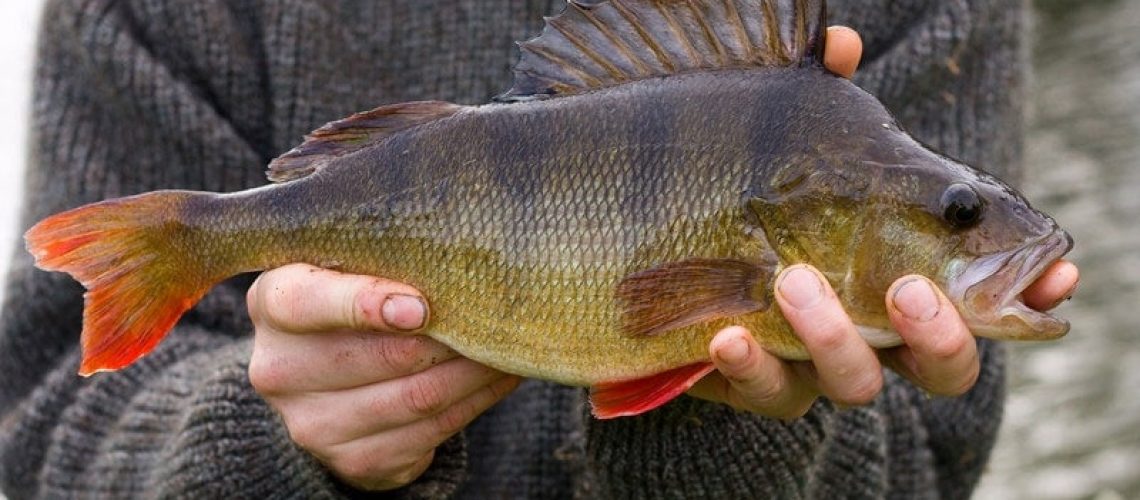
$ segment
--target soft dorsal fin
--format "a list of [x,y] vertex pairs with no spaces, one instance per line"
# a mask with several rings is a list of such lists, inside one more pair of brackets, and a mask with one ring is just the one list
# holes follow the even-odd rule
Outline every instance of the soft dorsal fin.
[[372,110],[355,114],[347,118],[329,123],[308,134],[302,144],[272,161],[269,165],[268,178],[274,182],[284,182],[307,176],[326,165],[331,159],[354,152],[382,140],[394,133],[455,114],[465,107],[442,101],[419,101],[382,106]]
[[632,81],[700,70],[758,67],[783,67],[822,61],[826,9],[824,0],[569,0],[567,8],[557,16],[548,19],[540,37],[519,44],[522,56],[515,68],[514,87],[498,99],[510,101],[575,94]]

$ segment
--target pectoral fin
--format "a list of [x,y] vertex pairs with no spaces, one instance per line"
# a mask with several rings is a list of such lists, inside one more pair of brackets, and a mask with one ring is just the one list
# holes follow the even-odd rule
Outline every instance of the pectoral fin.
[[735,316],[765,310],[770,306],[763,294],[757,293],[756,286],[768,283],[773,275],[772,267],[765,264],[729,259],[689,259],[684,261],[669,263],[630,275],[617,286],[617,297],[623,308],[623,332],[631,336],[660,334],[672,330],[706,322],[719,318]]
[[608,383],[602,383],[592,387],[590,391],[590,400],[593,414],[596,418],[603,419],[637,415],[661,406],[685,392],[704,376],[716,369],[712,363],[706,362],[686,366],[640,379]]

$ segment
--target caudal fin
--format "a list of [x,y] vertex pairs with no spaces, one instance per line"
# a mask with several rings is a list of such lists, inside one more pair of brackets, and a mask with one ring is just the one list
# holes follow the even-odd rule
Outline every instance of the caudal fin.
[[213,284],[196,259],[186,252],[178,214],[186,201],[198,194],[181,191],[164,191],[95,203],[52,216],[38,223],[25,234],[27,248],[41,269],[69,273],[86,287],[82,337],[83,357],[79,372],[84,377],[100,371],[113,371],[124,367],[151,351],[185,312],[197,302]]

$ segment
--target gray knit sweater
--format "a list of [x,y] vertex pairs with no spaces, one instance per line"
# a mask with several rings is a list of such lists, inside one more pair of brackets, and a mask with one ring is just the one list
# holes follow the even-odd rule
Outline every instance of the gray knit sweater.
[[[53,212],[102,199],[164,188],[234,191],[264,184],[264,165],[321,123],[380,104],[428,98],[478,104],[507,88],[516,52],[512,42],[538,34],[542,16],[559,10],[564,0],[192,0],[55,0],[45,14],[35,81],[33,149],[22,221],[25,227]],[[840,498],[965,498],[976,483],[995,439],[1003,396],[1002,354],[993,344],[983,343],[983,372],[975,389],[959,399],[932,399],[893,375],[873,405],[841,411],[822,401],[805,417],[792,422],[774,421],[685,397],[644,416],[597,422],[586,415],[581,390],[532,381],[441,447],[429,471],[409,487],[376,496],[400,498]],[[252,342],[242,297],[251,277],[237,278],[214,290],[155,352],[125,371],[83,379],[76,376],[82,288],[64,275],[40,272],[20,250],[12,262],[0,326],[0,485],[10,498],[53,497],[325,498],[357,495],[292,443],[278,417],[251,388],[246,373]],[[856,81],[882,99],[914,135],[952,156],[1010,177],[1019,174],[1022,76],[1021,1],[832,0],[833,21],[853,25],[866,37],[866,60]]]

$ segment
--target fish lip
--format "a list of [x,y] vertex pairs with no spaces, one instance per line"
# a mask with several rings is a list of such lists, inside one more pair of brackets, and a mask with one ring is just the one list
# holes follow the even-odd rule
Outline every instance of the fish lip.
[[1022,294],[1052,265],[1073,249],[1073,240],[1068,233],[1058,228],[1045,236],[1009,252],[978,258],[952,279],[949,289],[952,300],[958,305],[972,333],[978,336],[1004,340],[1050,340],[1064,336],[1069,330],[1069,322],[1045,312],[1035,310],[1025,305]]

